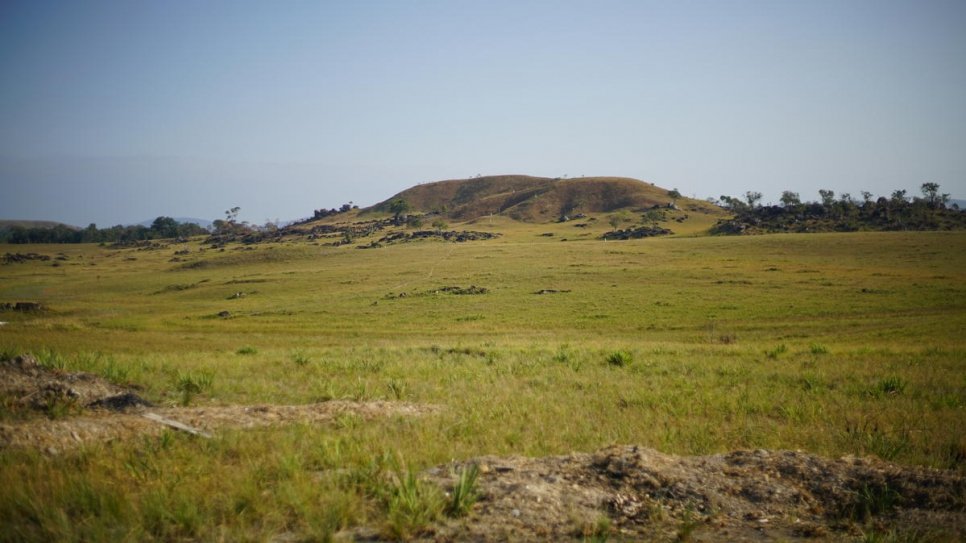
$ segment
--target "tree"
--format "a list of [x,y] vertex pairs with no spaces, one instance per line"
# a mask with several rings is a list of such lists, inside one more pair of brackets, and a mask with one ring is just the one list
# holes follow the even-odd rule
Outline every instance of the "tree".
[[903,204],[907,203],[906,196],[906,190],[894,190],[891,196],[892,202],[896,204]]
[[871,202],[872,200],[873,195],[871,192],[867,191],[861,191],[861,194],[863,198],[864,203],[867,204]]
[[237,217],[240,211],[240,207],[235,206],[225,211],[226,220],[217,220],[213,221],[213,224],[216,234],[233,234],[238,232],[241,230],[247,230],[247,228],[242,228],[237,222]]
[[164,216],[160,216],[155,219],[150,227],[150,229],[154,237],[161,238],[172,238],[177,237],[179,223],[173,218]]
[[755,191],[746,191],[746,199],[749,207],[754,208],[758,206],[758,204],[762,198],[762,193]]
[[949,200],[950,196],[949,194],[939,194],[939,183],[928,182],[921,185],[921,190],[928,204],[932,207],[944,207]]
[[100,240],[99,231],[95,223],[90,223],[84,231],[83,230],[82,241],[88,243],[95,242]]
[[441,219],[438,219],[432,222],[432,226],[436,229],[437,233],[441,233],[444,229],[448,227],[448,225],[445,221]]
[[784,207],[795,207],[801,205],[800,197],[798,193],[785,190],[787,191],[783,191],[781,196],[780,201]]
[[834,191],[826,189],[819,189],[819,193],[824,207],[829,208],[834,204],[835,200],[835,195]]
[[621,211],[611,214],[608,220],[609,224],[616,230],[621,224],[629,220],[628,214],[625,210],[621,210]]
[[741,200],[739,198],[726,195],[721,195],[720,200],[725,208],[729,209],[737,213],[744,211],[747,207],[745,203]]
[[681,193],[679,192],[677,188],[675,188],[669,191],[668,190],[668,195],[673,201],[682,197]]
[[389,203],[389,211],[393,214],[394,220],[397,225],[401,224],[402,216],[411,210],[411,205],[404,199],[398,198]]

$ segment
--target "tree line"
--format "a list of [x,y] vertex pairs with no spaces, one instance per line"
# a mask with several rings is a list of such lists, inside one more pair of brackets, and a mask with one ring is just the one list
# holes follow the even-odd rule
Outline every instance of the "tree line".
[[132,225],[128,226],[118,225],[106,228],[99,228],[93,223],[82,229],[73,228],[60,224],[53,227],[29,227],[14,225],[0,229],[0,243],[22,244],[33,243],[123,243],[156,239],[187,238],[192,236],[208,234],[208,230],[194,223],[181,223],[170,217],[160,216],[155,219],[149,227],[141,225]]
[[920,187],[922,196],[909,196],[906,190],[894,190],[890,197],[876,197],[870,192],[862,191],[860,200],[845,192],[837,197],[833,190],[819,189],[819,201],[803,201],[797,192],[783,191],[779,205],[761,205],[762,193],[753,191],[747,192],[744,198],[723,195],[715,203],[732,211],[735,218],[718,222],[713,232],[726,234],[757,230],[766,232],[787,231],[853,231],[865,229],[882,230],[928,230],[962,228],[966,227],[966,213],[962,213],[956,205],[948,207],[950,194],[940,192],[938,183],[927,182]]

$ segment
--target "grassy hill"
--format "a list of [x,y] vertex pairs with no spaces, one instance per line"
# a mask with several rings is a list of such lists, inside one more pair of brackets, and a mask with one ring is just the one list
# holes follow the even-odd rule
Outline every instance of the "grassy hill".
[[566,215],[613,212],[618,210],[643,211],[658,206],[666,206],[675,200],[679,208],[711,214],[725,215],[720,209],[705,202],[686,198],[671,198],[668,190],[636,179],[617,177],[593,177],[570,179],[535,177],[520,175],[500,175],[458,180],[448,180],[418,185],[399,193],[372,207],[370,211],[388,212],[390,203],[402,198],[415,210],[423,212],[440,212],[452,219],[467,221],[490,215],[503,215],[523,222],[550,222]]

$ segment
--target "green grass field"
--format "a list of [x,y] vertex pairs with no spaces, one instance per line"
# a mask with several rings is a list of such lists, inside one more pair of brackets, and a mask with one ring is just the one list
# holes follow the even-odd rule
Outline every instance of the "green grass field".
[[[31,351],[47,364],[99,373],[121,383],[138,383],[147,399],[164,405],[178,403],[178,373],[210,374],[213,386],[192,400],[195,405],[312,403],[329,399],[396,400],[439,405],[438,413],[418,418],[396,417],[364,423],[351,416],[323,428],[304,424],[223,432],[206,441],[179,434],[92,446],[52,456],[39,451],[0,450],[0,540],[264,540],[283,533],[307,540],[327,538],[341,529],[360,524],[395,525],[391,503],[380,498],[380,473],[392,465],[414,470],[482,454],[544,455],[593,450],[609,444],[638,444],[674,454],[704,454],[745,448],[800,449],[827,456],[872,455],[895,462],[966,471],[966,233],[876,233],[664,238],[611,243],[593,239],[607,226],[523,225],[496,218],[467,227],[504,233],[494,240],[463,243],[417,242],[367,250],[300,241],[203,251],[197,242],[150,251],[90,246],[27,246],[30,252],[67,255],[63,261],[0,265],[0,302],[39,301],[50,307],[45,314],[0,313],[0,349],[8,354]],[[439,290],[449,286],[487,288],[486,294],[456,295]],[[26,246],[0,246],[0,253],[24,251]],[[186,248],[191,252],[172,263],[174,251]]]

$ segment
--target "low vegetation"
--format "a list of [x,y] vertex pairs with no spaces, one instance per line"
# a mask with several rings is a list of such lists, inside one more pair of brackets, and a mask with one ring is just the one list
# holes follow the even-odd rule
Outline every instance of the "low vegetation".
[[849,193],[842,194],[837,200],[834,191],[825,189],[819,191],[822,200],[815,202],[802,202],[797,192],[785,191],[781,198],[781,205],[760,206],[761,193],[749,191],[744,199],[722,195],[720,202],[734,213],[734,217],[722,220],[712,229],[712,233],[727,234],[754,233],[853,231],[868,230],[888,231],[905,230],[941,230],[966,229],[966,214],[954,206],[948,208],[949,194],[940,193],[937,183],[924,183],[921,187],[922,197],[908,197],[905,190],[895,190],[890,197],[875,197],[869,192],[862,192],[862,200],[856,200]]

